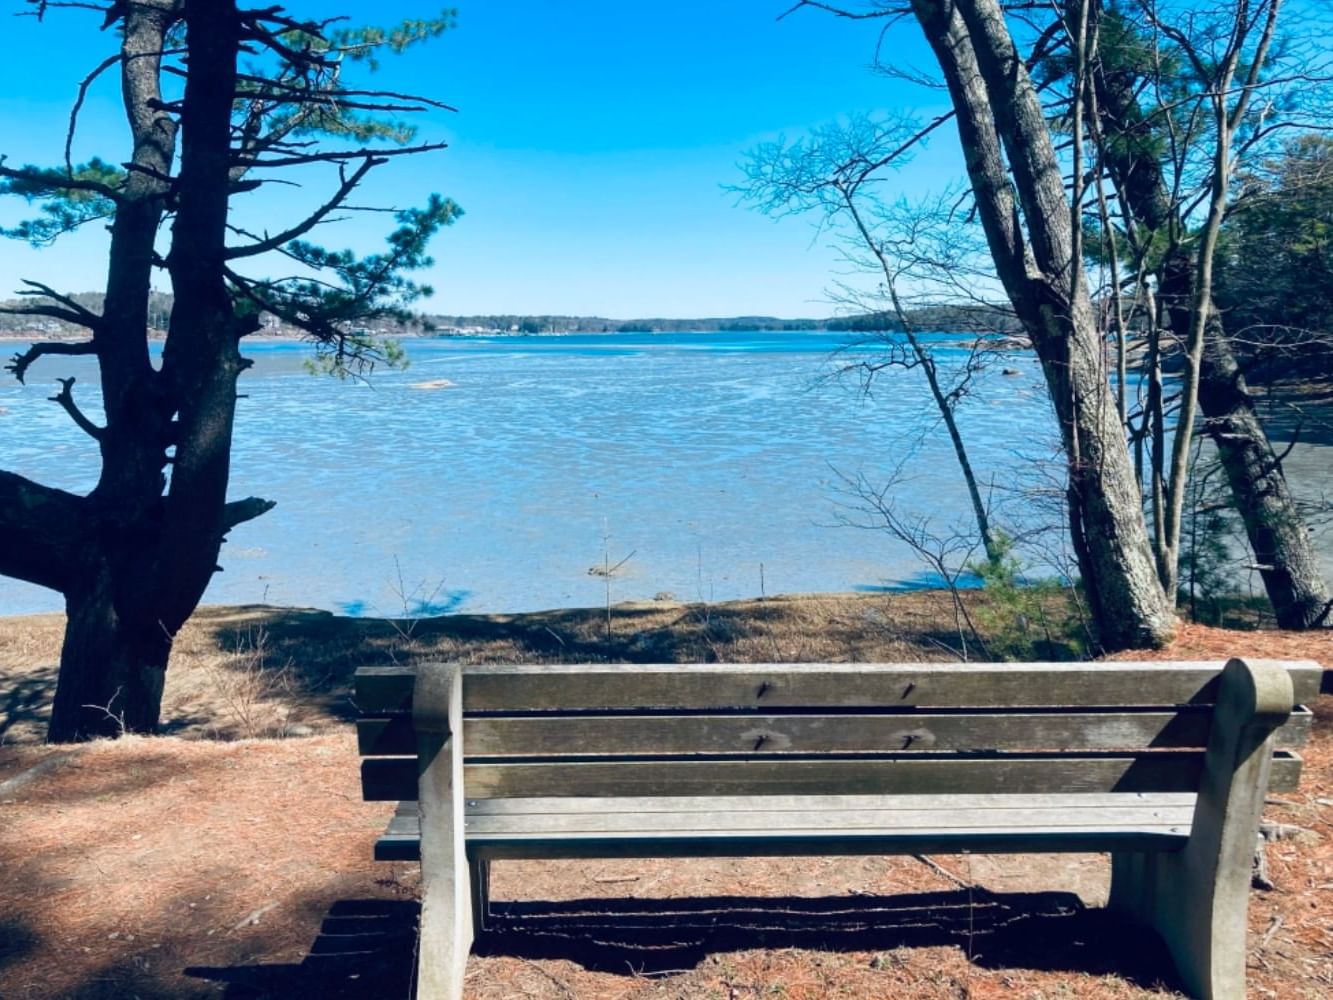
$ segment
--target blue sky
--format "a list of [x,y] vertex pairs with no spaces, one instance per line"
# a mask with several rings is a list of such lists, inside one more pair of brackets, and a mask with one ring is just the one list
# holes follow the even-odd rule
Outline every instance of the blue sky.
[[[425,277],[437,290],[425,309],[445,313],[570,313],[614,316],[828,315],[825,289],[840,276],[837,259],[804,219],[773,221],[739,205],[722,186],[740,179],[736,164],[754,145],[852,113],[915,108],[925,115],[936,112],[944,97],[871,72],[877,27],[804,12],[778,22],[784,0],[682,1],[669,5],[581,0],[467,0],[459,4],[458,29],[383,68],[380,85],[430,94],[461,109],[421,120],[422,138],[447,138],[449,151],[385,167],[357,200],[406,207],[435,190],[460,202],[467,215],[434,244],[437,266]],[[81,76],[115,45],[87,11],[53,12],[45,26],[23,17],[6,23],[6,61],[0,67],[0,150],[16,162],[55,162],[59,157],[68,109]],[[0,240],[0,296],[30,276],[71,291],[101,287],[103,234],[89,231],[41,253]],[[113,87],[95,89],[84,116],[76,157],[124,158],[124,128]],[[940,186],[958,171],[954,134],[946,130],[899,177],[905,194]],[[320,194],[319,177],[306,175],[306,191],[280,190],[236,210],[239,217],[277,226],[282,212]],[[424,13],[422,4],[401,2],[322,4],[289,2],[292,13],[309,14],[339,9],[383,23]],[[385,220],[368,216],[322,234],[328,244],[374,250]],[[927,67],[931,57],[910,23],[888,35],[885,50],[903,63]],[[0,221],[11,222],[22,213],[21,202],[6,198]],[[16,0],[0,0],[0,10],[23,8]]]

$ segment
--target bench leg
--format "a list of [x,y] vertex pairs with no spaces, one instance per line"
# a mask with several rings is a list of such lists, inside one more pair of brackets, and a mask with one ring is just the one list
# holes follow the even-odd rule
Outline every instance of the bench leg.
[[472,858],[469,863],[471,890],[471,907],[474,932],[479,934],[486,928],[490,914],[489,880],[490,870],[490,861],[486,859]]
[[1293,700],[1289,675],[1278,666],[1232,660],[1226,668],[1210,737],[1190,839],[1182,851],[1167,853],[1123,853],[1113,855],[1110,906],[1153,927],[1167,944],[1186,990],[1201,1000],[1245,1000],[1246,920],[1253,854],[1271,765],[1274,731],[1289,715]]
[[461,1000],[466,963],[473,939],[473,885],[464,842],[461,736],[461,674],[454,670],[418,670],[414,695],[414,721],[418,743],[418,802],[421,830],[422,907],[419,931],[417,1000]]

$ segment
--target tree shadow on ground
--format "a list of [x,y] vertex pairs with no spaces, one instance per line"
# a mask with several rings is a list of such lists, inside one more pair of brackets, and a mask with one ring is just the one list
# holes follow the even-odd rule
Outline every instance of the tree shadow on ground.
[[[282,673],[284,683],[334,717],[354,720],[357,711],[347,696],[351,678],[357,667],[413,662],[423,659],[492,660],[499,662],[562,662],[649,661],[656,650],[637,648],[632,638],[642,634],[641,624],[657,612],[619,607],[614,612],[615,634],[608,640],[596,630],[597,610],[537,613],[520,616],[457,615],[403,620],[340,617],[325,612],[254,607],[233,609],[227,617],[200,617],[220,652],[234,656],[239,670],[258,662],[262,670]],[[254,659],[255,650],[262,649],[262,659]]]
[[[116,1000],[127,997],[135,997],[139,1000],[181,1000],[178,992],[155,981],[146,963],[140,966],[131,963],[101,966],[89,972],[86,981],[59,992],[60,1000]],[[22,921],[0,917],[0,973],[17,968],[39,947],[41,937]],[[39,998],[56,996],[38,979],[17,987],[12,995],[17,998],[22,988],[24,997]]]
[[57,680],[56,667],[34,669],[15,679],[11,686],[0,697],[0,744],[21,734],[25,736],[44,732],[49,718]]
[[0,921],[0,971],[18,964],[35,949],[38,939],[37,934],[24,923],[9,917],[2,917]]
[[[994,893],[978,889],[901,895],[818,898],[768,897],[718,897],[671,899],[587,899],[552,902],[495,902],[485,930],[476,939],[473,952],[482,957],[572,961],[591,971],[627,975],[660,975],[695,968],[710,954],[758,949],[802,949],[827,952],[884,952],[899,948],[958,947],[978,968],[1116,975],[1144,989],[1174,982],[1174,970],[1160,938],[1104,910],[1086,908],[1074,893]],[[415,926],[420,906],[408,901],[348,900],[335,903],[308,955],[300,963],[186,969],[187,975],[224,984],[227,1000],[306,995],[354,1000],[408,994],[415,953]]]
[[330,1000],[377,1000],[384,997],[406,997],[411,996],[419,905],[415,901],[364,899],[336,901],[326,914],[319,934],[305,957],[299,963],[218,967],[192,967],[184,970],[185,975],[222,985],[225,1000],[261,1000],[307,996]]

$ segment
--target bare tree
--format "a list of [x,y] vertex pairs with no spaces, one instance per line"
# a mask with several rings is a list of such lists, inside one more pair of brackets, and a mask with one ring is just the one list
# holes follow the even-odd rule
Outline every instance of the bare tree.
[[944,585],[952,601],[958,647],[949,651],[965,661],[970,660],[969,639],[987,660],[991,654],[964,597],[965,578],[972,576],[971,564],[978,548],[977,539],[968,530],[939,530],[929,515],[918,515],[904,510],[900,500],[904,475],[903,464],[899,464],[883,482],[873,483],[863,475],[851,475],[834,470],[839,482],[838,490],[846,500],[837,511],[837,523],[844,526],[883,531],[907,546],[928,569],[934,580]]
[[[1266,140],[1299,123],[1299,117],[1278,114],[1283,90],[1292,80],[1271,66],[1281,0],[1242,1],[1169,19],[1153,0],[1111,10],[1095,0],[1091,12],[1105,28],[1084,96],[1104,164],[1124,213],[1123,238],[1135,258],[1138,288],[1150,273],[1156,283],[1155,308],[1148,313],[1150,393],[1144,419],[1151,428],[1153,503],[1159,575],[1169,596],[1178,592],[1183,517],[1196,406],[1220,458],[1279,625],[1307,629],[1327,622],[1331,605],[1306,526],[1252,400],[1213,294],[1213,278],[1222,226],[1233,206],[1232,185],[1243,156],[1263,148]],[[1161,332],[1168,332],[1184,367],[1169,458],[1165,430],[1168,420],[1160,377]]]
[[885,202],[876,194],[883,170],[898,165],[921,138],[943,122],[943,118],[925,126],[906,116],[877,119],[862,116],[816,129],[807,140],[765,144],[752,151],[743,164],[747,184],[736,189],[744,199],[769,214],[807,213],[815,215],[822,230],[832,232],[847,264],[856,271],[876,274],[887,310],[844,283],[838,297],[858,312],[882,313],[891,329],[880,336],[872,358],[849,362],[843,369],[861,375],[868,390],[879,373],[887,369],[919,370],[928,386],[936,415],[947,432],[968,495],[979,538],[989,561],[999,560],[1001,549],[991,525],[991,514],[971,462],[955,414],[985,356],[985,339],[978,338],[964,364],[945,372],[909,312],[909,295],[918,302],[933,300],[940,287],[956,298],[973,294],[976,260],[961,233],[968,228],[957,212],[957,196],[938,199],[927,205]]

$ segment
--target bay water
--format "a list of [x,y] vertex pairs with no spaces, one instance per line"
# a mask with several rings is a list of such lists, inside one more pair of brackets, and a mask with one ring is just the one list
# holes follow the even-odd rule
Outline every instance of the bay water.
[[[309,374],[309,346],[273,340],[244,345],[255,365],[242,377],[230,495],[275,499],[275,510],[232,531],[205,602],[315,607],[352,615],[424,615],[450,611],[501,612],[600,604],[665,596],[708,601],[781,593],[903,588],[939,582],[908,546],[872,526],[880,519],[863,498],[847,495],[848,480],[877,491],[897,476],[882,502],[938,536],[970,523],[967,496],[920,371],[881,370],[867,394],[856,375],[833,376],[837,369],[881,357],[875,347],[847,348],[843,333],[687,333],[409,339],[407,370],[378,370],[365,382]],[[1022,529],[1051,524],[1045,541],[1059,538],[1059,468],[1055,428],[1038,367],[1032,355],[1015,352],[976,378],[958,413],[972,459],[1004,519]],[[83,358],[45,358],[29,372],[29,386],[0,383],[0,467],[78,493],[96,482],[97,449],[48,398],[55,378],[77,375],[76,396],[89,413],[99,412],[95,367]],[[59,610],[60,595],[0,577],[0,615]],[[968,356],[960,335],[934,336],[945,369]],[[1057,546],[1037,545],[1024,554],[1036,565],[1058,570]],[[1323,452],[1307,447],[1317,468]]]

